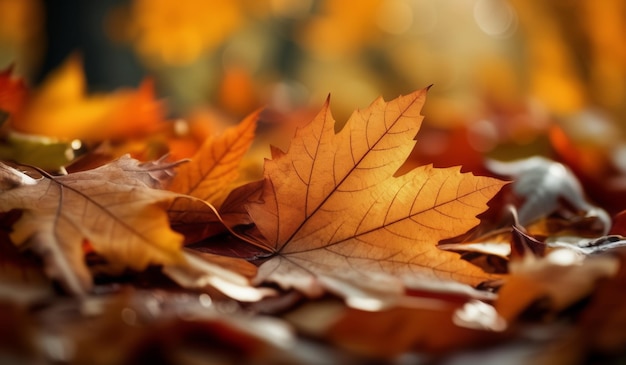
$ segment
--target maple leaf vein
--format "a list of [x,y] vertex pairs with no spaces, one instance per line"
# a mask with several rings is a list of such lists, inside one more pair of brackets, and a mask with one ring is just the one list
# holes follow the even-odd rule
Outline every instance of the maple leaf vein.
[[[276,252],[280,254],[307,222],[309,218],[316,214],[319,210],[335,192],[342,191],[341,186],[351,175],[355,170],[362,169],[360,165],[368,155],[384,138],[389,130],[395,126],[401,118],[411,117],[404,114],[414,105],[418,98],[417,94],[397,115],[388,125],[386,120],[388,105],[386,105],[383,115],[385,119],[385,132],[383,133],[370,143],[368,134],[370,129],[369,126],[371,113],[365,121],[366,142],[368,147],[367,151],[357,158],[354,155],[355,148],[352,141],[352,133],[349,137],[349,143],[353,164],[345,173],[335,185],[334,189],[324,197],[316,207],[308,215],[308,205],[306,210],[307,214],[306,217],[277,250]],[[308,203],[310,184],[307,184],[306,197]],[[317,142],[316,146],[320,147],[321,141],[321,137]],[[326,114],[324,117],[324,123],[328,122]],[[344,128],[349,128],[347,124]],[[314,165],[311,166],[312,170]]]

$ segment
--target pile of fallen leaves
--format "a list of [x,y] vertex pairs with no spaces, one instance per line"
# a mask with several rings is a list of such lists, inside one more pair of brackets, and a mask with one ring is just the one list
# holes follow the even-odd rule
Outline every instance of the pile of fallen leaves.
[[[626,213],[593,205],[584,195],[589,182],[581,184],[572,169],[584,176],[584,165],[567,166],[542,156],[509,162],[482,159],[474,171],[422,164],[416,145],[427,88],[387,102],[381,99],[354,113],[338,132],[327,101],[314,118],[298,126],[286,151],[271,146],[260,180],[246,181],[253,173],[242,168],[253,143],[260,111],[218,134],[187,124],[181,133],[179,121],[167,122],[148,81],[141,88],[107,95],[85,95],[84,82],[74,59],[37,90],[29,90],[8,70],[0,75],[0,108],[3,117],[0,174],[0,359],[5,363],[133,364],[138,363],[349,363],[372,359],[410,362],[475,360],[482,353],[511,362],[576,363],[623,355],[626,343],[625,239]],[[577,151],[561,133],[553,132],[555,155],[571,156]]]

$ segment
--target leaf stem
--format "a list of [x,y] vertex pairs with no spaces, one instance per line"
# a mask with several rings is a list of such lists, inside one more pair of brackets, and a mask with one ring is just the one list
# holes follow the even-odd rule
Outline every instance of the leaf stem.
[[191,200],[200,202],[209,208],[215,215],[219,221],[232,235],[241,240],[268,253],[270,255],[275,254],[275,251],[268,246],[258,241],[238,233],[225,223],[223,219],[220,215],[217,209],[210,203],[206,201],[199,198],[188,195],[182,194],[178,194],[178,198]]

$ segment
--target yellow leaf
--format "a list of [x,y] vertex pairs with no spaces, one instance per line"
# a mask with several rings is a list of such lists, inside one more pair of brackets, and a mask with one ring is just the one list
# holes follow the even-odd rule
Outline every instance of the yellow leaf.
[[243,18],[240,1],[224,0],[213,1],[185,0],[172,1],[166,0],[133,0],[130,11],[129,35],[134,42],[140,54],[150,61],[158,61],[175,65],[190,63],[200,57],[204,52],[209,51],[218,45],[239,26]]
[[[476,215],[486,210],[487,202],[505,183],[495,179],[460,172],[459,168],[436,169],[431,166],[423,166],[397,177],[393,176],[413,149],[415,136],[423,118],[420,113],[426,97],[426,90],[421,90],[388,102],[378,99],[366,109],[355,112],[342,130],[336,134],[327,103],[312,122],[297,131],[288,152],[273,150],[272,159],[265,164],[265,185],[261,203],[251,203],[248,208],[249,213],[263,237],[271,258],[260,267],[258,280],[275,281],[286,287],[293,286],[311,295],[319,294],[324,287],[345,296],[384,297],[380,292],[389,291],[402,292],[402,286],[394,283],[399,277],[414,276],[476,284],[491,277],[478,268],[459,259],[459,255],[437,249],[438,241],[463,233],[478,223]],[[368,308],[375,309],[379,304],[373,303]]]
[[18,113],[12,121],[12,128],[20,132],[64,139],[77,139],[95,141],[110,139],[123,139],[155,132],[164,126],[163,110],[161,104],[155,100],[152,82],[144,82],[137,91],[122,90],[106,95],[86,96],[86,84],[79,58],[71,56],[62,66],[48,77],[39,89],[32,93],[21,113]]

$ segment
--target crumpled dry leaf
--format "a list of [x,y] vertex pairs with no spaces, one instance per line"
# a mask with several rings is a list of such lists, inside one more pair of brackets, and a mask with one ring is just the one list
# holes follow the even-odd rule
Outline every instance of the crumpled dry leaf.
[[576,237],[558,237],[546,240],[546,246],[560,248],[568,248],[580,254],[587,255],[613,250],[626,246],[626,238],[619,235],[608,235],[592,239]]
[[[423,351],[430,354],[441,353],[452,349],[457,350],[505,339],[506,335],[501,332],[460,326],[455,323],[455,318],[461,316],[470,317],[481,317],[482,321],[486,322],[486,315],[476,316],[468,313],[465,307],[472,302],[464,303],[448,302],[442,299],[424,299],[418,305],[409,307],[405,306],[393,307],[377,312],[369,312],[347,307],[336,301],[310,301],[290,312],[284,317],[299,330],[308,335],[329,341],[335,345],[370,359],[392,359],[412,351]],[[476,321],[476,318],[471,318],[468,322]]]
[[497,230],[493,230],[485,235],[477,238],[471,238],[465,242],[448,242],[438,245],[442,249],[464,253],[466,258],[470,257],[469,253],[474,253],[491,256],[488,260],[497,257],[506,264],[510,256],[515,256],[513,249],[518,239],[523,239],[530,250],[535,252],[539,256],[543,256],[544,252],[557,248],[566,248],[585,255],[614,249],[626,245],[626,241],[620,235],[607,235],[598,237],[597,227],[594,227],[597,222],[593,218],[580,220],[576,217],[569,220],[550,217],[540,219],[525,227],[515,224],[510,228],[504,228]]
[[142,164],[127,155],[115,161],[96,169],[63,176],[46,175],[35,179],[7,165],[0,164],[0,195],[2,199],[0,211],[21,210],[23,216],[14,224],[10,239],[18,246],[27,245],[43,257],[48,275],[59,280],[74,294],[84,294],[91,286],[91,276],[84,262],[83,245],[86,239],[96,252],[108,260],[107,266],[113,270],[119,270],[126,267],[142,271],[148,264],[170,264],[179,263],[183,260],[180,250],[182,236],[170,230],[165,210],[157,204],[172,200],[177,194],[158,189],[176,164],[166,164],[162,162]]
[[184,195],[162,189],[173,174],[173,169],[178,163],[165,163],[161,160],[142,164],[126,155],[118,160],[95,169],[55,177],[45,174],[40,179],[35,179],[11,167],[1,164],[0,194],[3,198],[0,211],[22,210],[21,218],[13,225],[11,239],[15,245],[29,247],[42,256],[48,276],[60,281],[72,294],[83,295],[91,288],[91,274],[85,263],[85,244],[106,260],[97,270],[116,274],[127,268],[142,271],[149,265],[163,265],[164,273],[186,288],[216,288],[229,297],[244,301],[255,301],[272,294],[270,290],[250,286],[250,278],[256,274],[256,267],[243,260],[181,251],[183,236],[171,230],[166,212],[166,204]]
[[183,253],[185,259],[185,263],[163,266],[163,272],[180,285],[186,288],[209,289],[214,288],[231,298],[245,302],[253,302],[276,294],[274,290],[269,288],[258,288],[250,285],[250,279],[257,274],[257,267],[243,259],[198,252],[186,248]]
[[567,165],[576,175],[580,180],[585,191],[593,201],[613,215],[624,209],[624,201],[626,201],[626,169],[623,156],[626,144],[617,123],[591,110],[583,110],[568,120],[565,126],[552,128],[549,134],[550,142],[558,160]]
[[511,244],[510,246],[511,237],[509,229],[505,230],[500,229],[488,233],[488,234],[466,242],[447,242],[439,245],[440,249],[448,250],[458,252],[470,252],[496,256],[507,260],[511,252]]
[[545,257],[537,257],[531,254],[526,255],[509,263],[509,274],[505,283],[499,291],[495,306],[499,314],[509,321],[513,321],[533,304],[541,300],[546,300],[544,309],[551,313],[557,313],[587,296],[592,292],[597,280],[615,275],[619,268],[619,261],[616,257],[608,255],[598,255],[588,256],[580,254],[568,248],[559,248],[548,252]]
[[503,162],[492,160],[486,162],[488,168],[495,173],[502,175],[513,177],[515,180],[512,186],[513,191],[520,197],[525,199],[517,213],[519,224],[525,226],[537,219],[563,209],[559,199],[563,199],[576,210],[584,213],[585,217],[592,217],[597,219],[601,225],[602,234],[606,234],[611,226],[611,219],[605,210],[590,203],[585,199],[585,195],[579,182],[573,173],[564,165],[539,156],[508,162]]
[[312,296],[319,295],[325,288],[352,299],[363,298],[361,308],[378,309],[393,300],[403,289],[400,278],[413,275],[455,280],[475,284],[492,277],[476,267],[459,259],[456,254],[439,250],[436,245],[441,239],[459,235],[478,223],[476,215],[485,210],[487,202],[505,183],[495,179],[460,173],[458,168],[436,169],[431,166],[423,166],[398,177],[393,177],[414,146],[414,138],[421,124],[420,111],[426,96],[426,89],[386,102],[380,98],[366,109],[354,113],[342,131],[335,135],[334,124],[327,104],[312,122],[297,131],[288,152],[272,149],[273,159],[266,161],[266,179],[261,203],[248,204],[248,212],[263,236],[271,258],[260,266],[258,281],[274,281],[285,287],[294,287]]

